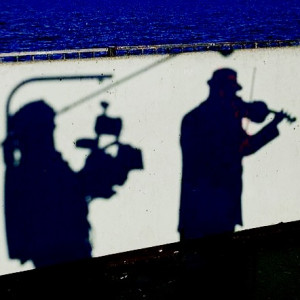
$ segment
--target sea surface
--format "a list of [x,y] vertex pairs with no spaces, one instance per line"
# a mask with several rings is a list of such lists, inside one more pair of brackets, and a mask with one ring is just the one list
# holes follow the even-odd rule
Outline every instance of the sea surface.
[[294,0],[172,0],[143,0],[92,0],[88,1],[68,0],[0,0],[0,52],[77,49],[84,48],[94,48],[112,46],[173,44],[184,43],[221,42],[236,42],[266,40],[291,40],[300,38],[300,0]]

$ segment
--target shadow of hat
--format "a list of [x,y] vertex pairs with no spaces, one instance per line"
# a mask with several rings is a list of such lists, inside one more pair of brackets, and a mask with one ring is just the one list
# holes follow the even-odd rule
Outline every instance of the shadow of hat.
[[227,85],[229,86],[229,85],[237,90],[237,91],[242,89],[241,84],[240,86],[237,82],[237,72],[231,69],[227,68],[223,68],[221,69],[215,70],[211,79],[207,81],[210,86],[213,87],[223,87]]

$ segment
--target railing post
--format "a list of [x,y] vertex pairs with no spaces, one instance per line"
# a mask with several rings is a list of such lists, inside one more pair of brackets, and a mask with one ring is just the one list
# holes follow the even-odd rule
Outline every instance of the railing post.
[[110,57],[115,57],[116,56],[116,52],[117,48],[116,46],[112,46],[108,47],[108,49],[107,56]]

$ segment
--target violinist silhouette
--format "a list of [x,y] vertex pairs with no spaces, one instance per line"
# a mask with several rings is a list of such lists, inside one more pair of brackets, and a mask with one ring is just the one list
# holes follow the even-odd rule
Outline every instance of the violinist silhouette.
[[[120,158],[117,162],[110,160],[102,153],[98,158],[94,156],[93,161],[99,170],[85,168],[75,173],[63,159],[60,153],[56,151],[53,135],[55,127],[55,111],[41,99],[25,105],[11,117],[11,129],[4,143],[4,154],[6,165],[5,190],[5,211],[7,242],[10,258],[19,260],[23,263],[31,260],[36,267],[42,267],[92,257],[92,247],[89,239],[90,225],[88,221],[88,200],[98,197],[105,198],[110,198],[114,193],[112,186],[116,184],[123,184],[126,180],[128,172],[133,168],[124,170],[124,164]],[[121,183],[118,174],[114,182],[114,175],[122,171],[123,176]],[[107,173],[111,174],[109,182],[102,180]],[[87,178],[93,178],[92,184],[86,185]]]
[[274,112],[274,118],[258,132],[253,135],[248,135],[242,126],[242,118],[248,118],[254,122],[261,123],[271,111],[263,101],[246,102],[237,96],[236,92],[242,88],[237,82],[237,74],[234,70],[223,68],[215,71],[208,83],[210,90],[209,98],[184,116],[181,127],[181,136],[180,141],[183,161],[179,221],[178,229],[181,240],[197,238],[209,235],[227,232],[233,232],[237,224],[242,225],[241,203],[242,185],[242,158],[254,153],[278,136],[279,132],[277,126],[284,118],[291,118],[283,112]]

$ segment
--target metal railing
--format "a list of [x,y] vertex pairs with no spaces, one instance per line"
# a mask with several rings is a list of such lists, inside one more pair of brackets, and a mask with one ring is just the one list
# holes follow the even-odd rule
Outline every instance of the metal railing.
[[0,63],[15,62],[21,62],[51,60],[84,59],[102,57],[113,57],[135,55],[167,54],[174,54],[190,52],[217,51],[225,55],[227,55],[238,49],[251,49],[277,47],[285,47],[300,46],[300,39],[295,40],[281,40],[259,41],[233,42],[207,43],[181,44],[144,45],[136,46],[112,46],[100,48],[66,50],[46,51],[13,52],[7,53],[0,53]]

